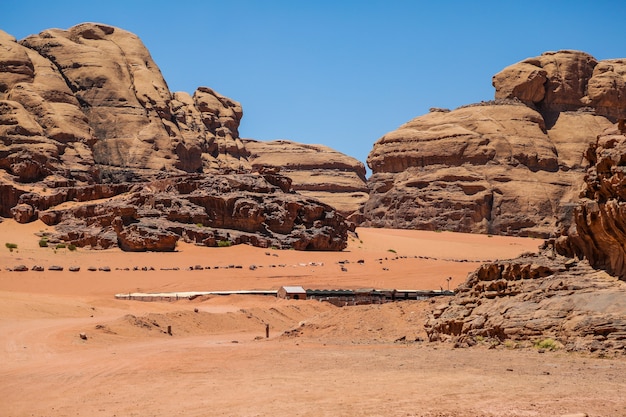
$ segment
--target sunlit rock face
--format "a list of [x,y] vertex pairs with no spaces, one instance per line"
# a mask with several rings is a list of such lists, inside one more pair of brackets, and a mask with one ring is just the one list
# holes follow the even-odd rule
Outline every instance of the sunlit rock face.
[[277,173],[253,174],[238,129],[243,113],[239,103],[206,87],[200,87],[192,94],[171,92],[147,49],[136,35],[119,28],[87,22],[66,30],[50,29],[19,41],[0,30],[0,216],[27,222],[38,218],[57,228],[52,238],[95,248],[118,246],[125,250],[173,250],[178,239],[211,246],[221,241],[307,250],[342,250],[346,245],[349,225],[335,209],[314,199],[292,193],[290,179]]
[[506,68],[494,76],[495,100],[466,106],[454,110],[432,109],[430,113],[416,118],[384,136],[375,143],[367,162],[373,174],[369,181],[370,197],[363,209],[364,225],[383,227],[408,228],[548,237],[558,235],[561,221],[568,205],[577,202],[587,164],[583,156],[587,148],[604,130],[613,126],[626,115],[626,94],[622,93],[626,80],[626,60],[597,61],[584,52],[560,51],[525,60]]

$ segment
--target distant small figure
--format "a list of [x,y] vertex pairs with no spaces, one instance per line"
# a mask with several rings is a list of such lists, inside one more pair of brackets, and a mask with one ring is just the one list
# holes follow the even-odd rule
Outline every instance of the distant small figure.
[[266,323],[266,338],[269,338],[269,326],[270,328],[269,324]]

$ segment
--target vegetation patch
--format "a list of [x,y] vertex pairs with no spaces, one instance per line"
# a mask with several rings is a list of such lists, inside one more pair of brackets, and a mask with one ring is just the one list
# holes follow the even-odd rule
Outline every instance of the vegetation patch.
[[546,338],[548,339],[543,339],[535,341],[534,346],[535,348],[552,351],[560,349],[561,345],[559,342],[551,338]]
[[14,243],[8,243],[8,242],[4,245],[11,251],[9,252],[13,252],[13,250],[18,248],[18,245]]

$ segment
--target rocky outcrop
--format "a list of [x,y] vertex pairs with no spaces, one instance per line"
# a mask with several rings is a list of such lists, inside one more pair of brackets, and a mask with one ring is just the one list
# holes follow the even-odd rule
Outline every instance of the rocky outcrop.
[[557,256],[550,249],[542,255],[530,255],[510,261],[486,264],[470,275],[465,283],[459,287],[455,296],[448,301],[435,307],[426,325],[426,331],[431,341],[449,341],[460,347],[486,342],[493,345],[504,344],[510,346],[535,346],[582,352],[595,352],[599,354],[626,353],[626,319],[623,314],[626,308],[626,284],[605,273],[591,268],[588,262]]
[[292,180],[292,189],[305,196],[315,198],[332,206],[345,216],[348,217],[358,211],[368,198],[368,189],[365,177],[365,168],[363,164],[355,159],[322,145],[307,145],[284,140],[264,142],[247,139],[243,141],[253,170],[277,170]]
[[160,172],[207,172],[217,169],[237,169],[247,166],[238,132],[242,111],[240,104],[202,86],[191,96],[186,93],[171,93],[157,66],[139,38],[130,32],[106,25],[88,23],[75,26],[67,30],[49,29],[18,42],[4,32],[0,33],[0,137],[3,144],[0,148],[1,167],[21,182],[51,181],[55,176],[80,183],[88,183],[127,176],[130,169],[134,178],[150,178]]
[[[0,215],[25,223],[38,218],[57,229],[50,239],[96,248],[117,246],[130,251],[153,250],[172,251],[179,239],[211,246],[224,242],[316,250],[340,250],[345,247],[349,225],[337,211],[323,203],[293,193],[290,179],[268,169],[261,174],[252,174],[247,152],[237,130],[243,114],[241,104],[206,87],[200,87],[192,94],[170,92],[160,71],[140,39],[132,33],[107,25],[86,22],[66,30],[50,29],[18,41],[0,30]],[[339,154],[328,149],[327,153],[340,160]],[[359,173],[364,183],[364,169],[361,164]]]
[[180,176],[135,185],[131,190],[102,201],[69,202],[39,213],[39,218],[47,224],[56,226],[57,233],[49,237],[50,243],[59,240],[93,248],[105,248],[117,245],[128,251],[160,250],[165,251],[174,250],[178,239],[206,246],[215,246],[247,243],[262,247],[292,248],[299,250],[343,250],[347,243],[348,223],[332,207],[293,193],[286,193],[259,174],[222,174],[224,175]]
[[496,100],[462,107],[455,110],[431,109],[431,113],[416,118],[378,140],[367,160],[373,174],[369,181],[370,198],[363,208],[364,226],[408,228],[549,237],[557,235],[562,217],[568,214],[568,205],[576,202],[586,166],[583,156],[586,149],[604,130],[613,126],[624,114],[626,95],[619,93],[625,81],[624,60],[597,61],[583,52],[561,51],[526,60],[507,68],[493,78]]
[[538,57],[530,58],[506,68],[493,77],[493,84],[496,90],[495,98],[517,98],[529,105],[537,106],[543,114],[558,113],[566,111],[575,111],[582,107],[589,107],[598,115],[614,119],[626,119],[626,59],[614,59],[598,61],[590,55],[582,52],[565,50],[556,52],[547,52]]
[[591,165],[585,177],[585,185],[581,193],[581,202],[572,207],[572,220],[563,226],[563,235],[554,242],[559,253],[573,257],[586,258],[592,266],[603,269],[617,276],[622,280],[626,280],[626,203],[626,194],[624,190],[626,179],[626,132],[614,128],[599,137],[597,141],[589,146],[586,155]]

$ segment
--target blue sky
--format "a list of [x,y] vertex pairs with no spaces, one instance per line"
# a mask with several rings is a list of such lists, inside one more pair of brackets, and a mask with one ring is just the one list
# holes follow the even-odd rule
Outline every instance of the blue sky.
[[414,117],[427,113],[430,107],[452,108],[493,98],[492,76],[506,66],[543,52],[564,49],[584,50],[599,59],[626,57],[626,2],[615,0],[525,1],[403,1],[385,0],[253,1],[249,0],[163,1],[117,0],[99,1],[16,1],[0,0],[0,28],[19,39],[52,27],[65,29],[82,22],[100,22],[123,28],[138,35],[150,51],[171,90],[193,92],[198,86],[207,86],[243,104],[244,116],[240,129],[240,136],[262,140],[287,139],[304,143],[327,145],[364,162],[375,141]]

